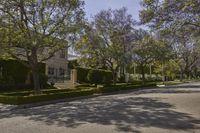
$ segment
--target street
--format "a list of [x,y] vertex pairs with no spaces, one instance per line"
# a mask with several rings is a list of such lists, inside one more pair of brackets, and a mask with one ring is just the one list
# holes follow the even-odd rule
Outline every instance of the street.
[[159,88],[136,91],[128,91],[121,94],[106,95],[93,98],[84,99],[47,105],[25,109],[9,110],[1,104],[0,113],[0,133],[130,133],[200,133],[200,82],[195,82],[171,87]]

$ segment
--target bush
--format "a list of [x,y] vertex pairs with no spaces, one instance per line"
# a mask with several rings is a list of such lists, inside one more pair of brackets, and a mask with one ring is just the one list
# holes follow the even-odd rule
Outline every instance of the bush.
[[102,71],[103,75],[102,73],[103,77],[103,83],[106,84],[111,84],[111,83],[113,79],[112,72],[106,71]]
[[101,84],[103,81],[103,74],[102,76],[103,73],[101,71],[92,69],[88,72],[87,77],[88,81],[93,84]]
[[118,77],[118,82],[120,83],[124,83],[125,81],[125,75],[123,74],[124,75],[120,75],[119,79]]
[[72,60],[68,61],[68,68],[70,69],[74,69],[79,66],[79,64],[77,60],[75,59],[76,60]]
[[86,68],[77,67],[76,69],[77,71],[77,81],[80,83],[89,83],[87,79],[87,75],[90,69]]
[[0,83],[5,85],[8,84],[21,84],[25,83],[25,81],[27,77],[29,71],[28,68],[23,65],[19,62],[15,60],[1,60],[0,62],[0,66],[2,73],[1,71],[1,75],[0,79],[1,77]]
[[40,73],[42,74],[39,75],[40,85],[42,89],[47,87],[47,85],[48,77],[44,74]]
[[78,67],[76,68],[77,72],[77,79],[79,83],[85,83],[100,84],[107,84],[111,83],[112,79],[112,72],[110,71],[98,69],[94,69],[84,68]]
[[32,94],[31,90],[30,92],[24,91],[26,92],[6,93],[2,93],[2,95],[0,95],[0,103],[8,104],[12,104],[16,105],[23,104],[33,103],[46,101],[55,100],[67,98],[77,97],[91,95],[95,93],[102,93],[113,92],[123,90],[134,89],[138,89],[142,87],[152,87],[156,85],[157,84],[152,83],[148,83],[143,85],[137,84],[125,84],[106,86],[108,87],[95,88],[87,87],[82,89],[78,89],[74,90],[75,89],[55,90],[57,89],[51,90],[46,90],[42,91],[43,93],[44,94],[36,95],[30,95]]
[[23,96],[24,95],[16,96],[0,95],[0,103],[9,104],[18,105],[23,104],[34,103],[48,101],[52,100],[56,100],[60,99],[76,97],[80,96],[84,96],[91,95],[95,93],[95,89],[86,89],[84,90],[80,90],[65,92],[67,91],[63,92],[54,93],[46,94],[37,95]]
[[[10,89],[14,87],[15,89],[27,87],[31,87],[31,85],[28,85],[25,83],[27,78],[30,73],[31,69],[25,66],[20,62],[16,60],[0,60],[0,89]],[[40,74],[44,75],[45,73],[45,64],[43,63],[39,63],[39,70]],[[44,77],[45,76],[41,76],[43,84],[45,82]]]

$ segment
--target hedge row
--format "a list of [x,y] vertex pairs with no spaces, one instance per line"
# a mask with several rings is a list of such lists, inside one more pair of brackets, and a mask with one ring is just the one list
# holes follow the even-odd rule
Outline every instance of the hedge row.
[[39,95],[25,96],[12,96],[0,95],[0,103],[16,105],[18,105],[32,103],[42,102],[46,101],[62,99],[67,98],[69,98],[81,96],[85,96],[94,94],[95,89],[89,89],[87,90],[75,91],[60,93],[44,94]]
[[[80,87],[75,90],[76,89],[56,89],[42,90],[40,91],[44,94],[48,94],[59,93],[63,93],[75,91],[79,90],[77,91],[85,90],[91,87]],[[30,91],[26,91],[14,92],[8,92],[0,93],[0,95],[13,96],[27,96],[33,94],[34,94],[34,90],[28,90]]]
[[85,83],[100,84],[104,84],[111,83],[112,81],[112,72],[110,71],[98,69],[94,69],[86,68],[78,67],[76,68],[77,72],[77,79],[79,83]]
[[130,85],[132,84],[126,85],[120,85],[110,86],[98,88],[87,88],[75,90],[66,91],[68,90],[63,91],[63,92],[58,90],[57,92],[52,90],[51,93],[46,93],[39,95],[30,95],[23,96],[23,94],[15,95],[0,95],[0,103],[9,104],[19,105],[22,104],[34,103],[46,101],[62,99],[76,97],[91,95],[95,93],[102,93],[113,92],[123,90],[133,89],[145,87],[152,87],[157,85],[154,83],[147,83],[149,84],[141,85]]
[[[25,82],[27,78],[31,71],[30,68],[29,68],[25,66],[20,62],[16,60],[11,60],[11,59],[9,60],[0,60],[0,90],[1,88],[5,89],[9,89],[13,87],[18,88],[29,88],[32,86],[28,85],[25,85]],[[45,64],[43,63],[39,63],[39,71],[41,76],[41,80],[44,80],[45,68]],[[25,60],[24,62],[26,62]]]

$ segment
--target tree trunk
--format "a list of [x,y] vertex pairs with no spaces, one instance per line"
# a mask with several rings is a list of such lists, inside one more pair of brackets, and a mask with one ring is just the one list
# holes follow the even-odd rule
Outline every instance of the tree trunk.
[[165,81],[165,72],[164,63],[162,61],[162,78],[163,84]]
[[116,83],[116,75],[115,70],[112,71],[113,81],[114,86]]
[[39,93],[40,91],[40,85],[39,76],[38,65],[35,65],[35,67],[32,67],[33,81],[33,82],[35,93]]
[[29,60],[32,72],[33,80],[34,90],[36,94],[40,93],[40,87],[39,74],[39,70],[38,66],[39,68],[38,64],[37,53],[37,49],[35,48],[33,48],[31,52],[32,52],[31,56],[28,58]]
[[141,65],[141,71],[143,84],[145,81],[145,74],[144,69],[144,65]]
[[183,71],[181,69],[180,76],[180,81],[183,81]]
[[185,73],[187,77],[187,79],[190,79],[190,73],[188,69],[187,70],[186,68]]

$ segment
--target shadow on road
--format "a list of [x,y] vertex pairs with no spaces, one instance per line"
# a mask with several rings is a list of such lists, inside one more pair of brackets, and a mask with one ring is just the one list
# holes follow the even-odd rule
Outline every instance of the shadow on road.
[[176,107],[168,103],[161,102],[160,98],[131,97],[128,95],[123,95],[123,97],[119,95],[115,95],[111,98],[110,96],[106,96],[79,101],[75,101],[67,103],[61,103],[57,104],[38,107],[27,109],[23,109],[14,111],[6,112],[0,114],[0,118],[10,118],[18,116],[27,116],[31,120],[45,123],[49,125],[54,125],[63,126],[72,128],[76,128],[86,123],[93,123],[103,125],[116,125],[116,130],[126,132],[141,133],[136,127],[156,127],[164,129],[171,129],[182,130],[199,129],[200,120],[194,118],[188,114],[172,110]]

